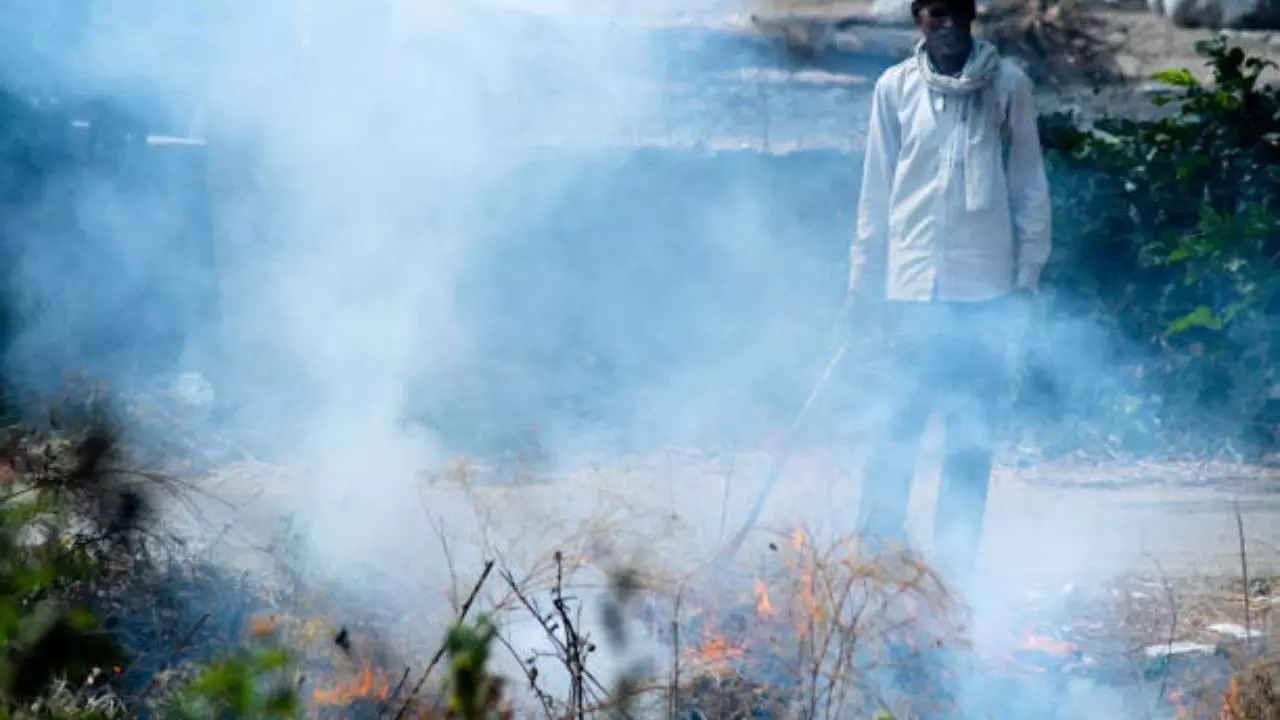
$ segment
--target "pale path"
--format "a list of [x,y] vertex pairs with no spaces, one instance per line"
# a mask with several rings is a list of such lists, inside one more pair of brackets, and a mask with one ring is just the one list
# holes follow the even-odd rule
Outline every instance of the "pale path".
[[[1280,564],[1280,469],[1225,464],[1194,465],[1180,462],[1115,462],[1096,464],[1064,461],[1023,467],[1000,465],[994,473],[982,550],[983,564],[997,573],[1067,580],[1086,575],[1131,572],[1154,573],[1157,560],[1168,574],[1232,574],[1240,570],[1240,551],[1236,517],[1237,506],[1243,520],[1249,563],[1259,572],[1274,572]],[[913,489],[909,520],[914,541],[927,548],[939,469],[936,449],[927,444]],[[853,479],[829,496],[836,502],[816,502],[785,492],[767,515],[775,519],[821,513],[846,517],[852,523],[856,500]]]
[[[514,461],[452,463],[414,479],[353,480],[346,489],[267,464],[229,469],[208,481],[208,490],[242,507],[236,511],[208,502],[204,512],[236,528],[224,537],[242,550],[267,544],[272,515],[317,512],[324,540],[348,535],[353,548],[363,543],[411,547],[416,558],[435,552],[438,538],[423,522],[431,516],[449,517],[455,554],[479,543],[482,524],[490,546],[518,548],[524,558],[593,542],[622,552],[639,551],[656,561],[693,569],[737,529],[766,477],[771,457],[765,452],[675,448],[641,456],[577,457],[553,471],[529,471]],[[1218,464],[1059,461],[1051,463],[998,466],[994,474],[983,544],[983,564],[1000,575],[1063,581],[1128,572],[1153,573],[1157,560],[1168,574],[1234,574],[1240,569],[1236,507],[1243,517],[1250,565],[1260,574],[1280,570],[1280,469]],[[850,454],[825,448],[798,453],[785,472],[742,556],[757,557],[777,533],[787,534],[802,526],[826,538],[852,531],[859,489]],[[911,498],[910,519],[913,540],[927,550],[938,468],[937,444],[927,440]],[[341,528],[324,521],[326,512],[340,512]]]
[[991,565],[1051,573],[1056,569],[1043,567],[1044,558],[1054,558],[1065,567],[1082,567],[1104,572],[1108,569],[1153,571],[1154,557],[1172,574],[1238,572],[1240,565],[1239,539],[1235,514],[1237,501],[1243,521],[1250,564],[1259,572],[1275,572],[1280,550],[1280,479],[1274,469],[1251,490],[1235,490],[1211,486],[1202,488],[1166,487],[1129,488],[1120,483],[1113,489],[1092,489],[1037,487],[1013,477],[1001,477],[991,498],[989,526],[984,545],[984,560]]

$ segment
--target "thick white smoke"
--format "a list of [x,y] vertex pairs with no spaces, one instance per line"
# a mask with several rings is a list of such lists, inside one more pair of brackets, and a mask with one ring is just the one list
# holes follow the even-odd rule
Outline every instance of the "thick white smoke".
[[[521,4],[348,0],[209,1],[200,3],[50,4],[25,10],[69,50],[54,58],[9,47],[6,77],[12,85],[56,87],[68,96],[122,96],[144,89],[138,104],[162,127],[138,131],[200,139],[214,253],[201,262],[174,259],[166,247],[191,217],[163,184],[142,192],[117,178],[78,173],[49,185],[42,213],[74,213],[87,238],[46,237],[29,217],[12,271],[28,317],[9,361],[19,381],[44,387],[71,364],[120,382],[146,374],[144,350],[103,352],[150,321],[180,325],[185,345],[176,358],[151,364],[207,373],[227,411],[210,430],[238,436],[307,469],[306,482],[284,505],[307,519],[305,543],[312,560],[335,574],[374,563],[438,578],[443,572],[420,500],[422,475],[472,447],[476,414],[517,429],[558,403],[590,406],[590,419],[541,427],[542,452],[554,466],[585,450],[651,450],[660,439],[694,442],[725,452],[723,476],[691,476],[651,455],[607,477],[609,494],[581,484],[493,500],[524,523],[488,528],[515,557],[530,557],[586,516],[635,500],[664,511],[670,524],[632,525],[611,539],[687,565],[686,529],[703,551],[715,542],[726,476],[733,492],[729,526],[744,512],[778,437],[758,433],[798,407],[821,364],[841,296],[858,168],[856,156],[777,160],[782,180],[765,178],[764,163],[690,151],[682,161],[650,158],[632,144],[689,143],[688,127],[672,120],[671,93],[684,92],[697,139],[738,141],[748,125],[754,141],[822,113],[827,131],[853,139],[865,125],[870,79],[894,58],[870,57],[833,84],[789,82],[796,101],[768,99],[776,89],[746,71],[777,60],[722,41],[696,42],[640,29],[635,8],[538,0]],[[848,486],[819,499],[795,470],[771,516],[828,520],[835,532],[851,531],[856,514]],[[1061,374],[1102,378],[1114,372],[1093,348],[1070,347]],[[847,386],[820,415],[819,425],[862,414],[868,394]],[[1088,537],[1062,538],[1062,576],[1089,562]],[[596,186],[623,164],[640,179],[633,188]],[[209,279],[216,278],[216,319],[196,310]],[[458,520],[458,546],[479,544],[481,527]],[[471,510],[460,502],[427,508],[430,515],[454,517]],[[164,302],[140,299],[158,281],[174,289]],[[34,76],[14,70],[35,58],[45,63]]]

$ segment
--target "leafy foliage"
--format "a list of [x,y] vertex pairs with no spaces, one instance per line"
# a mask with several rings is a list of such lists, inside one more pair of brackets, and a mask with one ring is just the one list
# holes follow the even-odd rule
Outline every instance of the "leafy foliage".
[[[149,502],[146,494],[118,465],[122,455],[114,425],[103,417],[100,405],[91,399],[58,407],[55,431],[29,426],[8,428],[0,442],[0,718],[93,720],[127,716],[122,702],[115,696],[113,687],[134,659],[122,646],[118,627],[107,628],[95,601],[121,587],[148,593],[146,556],[140,549]],[[292,658],[257,631],[251,643],[231,654],[214,659],[170,692],[164,717],[215,719],[272,720],[295,716],[297,709],[296,687],[291,681]]]
[[[88,532],[75,526],[64,484],[46,482],[28,488],[12,489],[0,509],[0,705],[11,708],[25,705],[45,693],[54,682],[63,679],[83,680],[105,668],[116,668],[125,661],[121,649],[103,629],[83,598],[85,588],[102,573],[101,558],[111,553],[118,537],[93,524]],[[78,447],[78,462],[67,475],[93,476],[104,453],[92,451],[92,441]]]
[[299,701],[296,690],[294,662],[290,653],[281,647],[262,638],[256,638],[249,646],[213,661],[206,666],[188,683],[177,690],[167,704],[165,716],[180,720],[283,720],[296,717],[299,711]]
[[[1217,419],[1220,429],[1249,428],[1260,412],[1268,388],[1275,380],[1272,357],[1277,338],[1280,232],[1280,92],[1259,82],[1262,71],[1274,65],[1220,39],[1200,44],[1214,80],[1202,85],[1189,70],[1162,71],[1155,79],[1173,88],[1153,100],[1175,111],[1158,120],[1105,119],[1083,129],[1068,113],[1044,115],[1040,130],[1054,179],[1059,249],[1046,275],[1061,311],[1098,318],[1117,340],[1117,357],[1134,369],[1104,401],[1123,406],[1110,433],[1124,441],[1126,425],[1141,428],[1129,438],[1161,436],[1163,441],[1190,441],[1192,430],[1206,428],[1205,414]],[[1230,440],[1250,439],[1232,431]]]
[[459,623],[451,629],[445,640],[445,649],[448,656],[449,668],[447,684],[449,690],[448,705],[453,717],[469,720],[482,720],[500,712],[502,681],[491,674],[488,668],[491,646],[499,631],[487,616],[481,616],[473,623]]

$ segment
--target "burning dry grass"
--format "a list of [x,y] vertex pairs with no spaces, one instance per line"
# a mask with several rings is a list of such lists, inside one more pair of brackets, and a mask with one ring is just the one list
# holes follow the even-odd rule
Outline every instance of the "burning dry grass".
[[[560,538],[575,547],[575,552],[555,551],[523,567],[502,561],[488,584],[490,563],[472,586],[452,589],[454,615],[460,619],[482,612],[497,624],[494,651],[523,682],[503,685],[512,707],[547,718],[595,716],[610,713],[626,717],[644,707],[682,718],[785,717],[847,717],[854,713],[890,707],[905,717],[946,701],[942,679],[930,673],[944,654],[965,648],[963,612],[934,572],[908,552],[868,556],[850,536],[819,546],[808,532],[797,530],[779,537],[754,572],[741,569],[680,575],[661,568],[618,569],[619,554],[602,550],[600,536],[608,536],[617,514],[599,518]],[[298,648],[319,637],[307,653],[317,674],[308,691],[310,706],[323,714],[378,705],[391,714],[399,707],[412,708],[413,717],[442,717],[448,695],[439,691],[450,663],[413,640],[423,632],[391,617],[387,644],[396,649],[375,662],[367,652],[345,652],[346,664],[315,660],[333,643],[332,628],[307,635],[301,622],[273,620]],[[613,657],[637,648],[670,649],[666,664],[652,654],[622,668]],[[533,622],[544,642],[520,641],[514,627]],[[467,581],[467,563],[449,560],[450,576]],[[437,531],[445,548],[453,546],[442,528]],[[428,662],[395,661],[389,658],[431,658]]]
[[[508,678],[503,691],[509,705],[529,716],[556,718],[612,714],[623,717],[848,717],[888,707],[907,717],[952,704],[957,673],[982,673],[1014,687],[1046,682],[1052,689],[1079,673],[1108,682],[1130,682],[1147,672],[1143,649],[1170,639],[1168,604],[1159,578],[1125,588],[1075,589],[1077,615],[1065,630],[1051,621],[1045,628],[1011,617],[1009,629],[1022,636],[1013,650],[973,668],[962,608],[936,575],[907,552],[868,556],[850,536],[819,545],[810,531],[781,533],[752,569],[687,570],[667,563],[689,539],[674,516],[637,507],[621,487],[642,487],[641,478],[604,486],[589,472],[552,483],[478,484],[474,465],[466,464],[425,490],[424,505],[445,560],[435,578],[446,577],[452,615],[467,618],[465,598],[474,587],[481,556],[497,559],[492,579],[481,590],[473,612],[491,614],[498,629],[493,652],[494,671]],[[436,717],[447,708],[448,658],[435,664],[440,616],[398,616],[393,612],[378,616],[394,660],[313,664],[307,698],[321,716],[365,717],[375,707],[392,717],[417,687],[412,716]],[[620,668],[612,657],[620,652],[601,616],[611,614],[636,621],[629,642],[647,652],[648,663]],[[1201,617],[1219,622],[1222,599],[1200,598],[1190,587],[1176,591],[1184,622]],[[1189,672],[1147,677],[1142,692],[1153,697],[1163,683],[1170,694],[1209,674],[1193,666]],[[630,600],[617,602],[613,594],[618,567],[629,567]],[[324,615],[350,618],[352,605],[328,606]],[[445,498],[461,496],[462,502],[441,515]],[[1183,690],[1183,699],[1216,697]],[[1041,700],[1056,691],[1032,691]],[[320,643],[332,643],[331,627]],[[517,629],[533,626],[536,637]],[[687,558],[699,554],[685,544]]]
[[1280,679],[1280,661],[1272,659],[1256,662],[1234,674],[1226,680],[1205,683],[1187,690],[1174,691],[1169,698],[1170,702],[1176,709],[1178,720],[1274,720],[1280,717],[1280,690],[1275,686]]
[[1221,694],[1217,708],[1218,717],[1222,720],[1274,720],[1280,717],[1280,692],[1275,685],[1280,677],[1280,661],[1269,660],[1256,663],[1251,667],[1231,679],[1226,690]]
[[[1240,620],[1222,611],[1243,588],[1223,584],[1214,596],[1198,587],[1156,579],[1097,592],[1071,632],[1033,628],[997,664],[973,665],[966,610],[931,569],[907,551],[870,554],[848,535],[821,543],[810,528],[780,533],[751,567],[717,568],[712,572],[669,567],[670,548],[688,540],[671,518],[632,508],[625,493],[590,487],[590,483],[478,488],[465,464],[442,488],[438,482],[423,499],[444,559],[431,579],[448,578],[447,602],[435,613],[404,614],[340,600],[305,602],[303,593],[245,583],[234,593],[213,576],[196,594],[229,599],[235,607],[217,617],[170,618],[161,634],[137,633],[125,639],[152,656],[126,669],[126,677],[148,668],[168,678],[153,682],[159,697],[213,646],[235,640],[212,640],[215,628],[234,628],[236,638],[274,634],[302,656],[302,696],[311,717],[446,717],[456,688],[469,682],[460,670],[484,655],[483,709],[493,718],[517,712],[532,717],[828,718],[865,717],[884,709],[899,717],[936,716],[955,704],[954,689],[977,672],[1014,681],[1062,676],[1092,658],[1096,671],[1130,678],[1145,646],[1199,638],[1212,624]],[[1147,679],[1149,689],[1159,686],[1191,717],[1256,720],[1272,696],[1269,664],[1254,653],[1213,677],[1202,667],[1184,675],[1160,670]],[[1269,629],[1271,600],[1257,595],[1250,600],[1252,627]],[[617,663],[612,657],[639,647],[647,662]],[[480,652],[483,618],[493,621],[492,647]],[[447,491],[464,500],[443,517],[441,499]],[[567,513],[566,492],[591,498]],[[516,629],[533,626],[537,639]],[[672,497],[671,516],[683,505]],[[431,603],[417,596],[408,605]]]
[[945,679],[932,672],[944,666],[938,662],[967,646],[964,612],[935,573],[909,552],[868,555],[853,537],[842,537],[821,548],[803,531],[797,530],[771,544],[774,557],[752,581],[739,580],[737,589],[723,587],[724,579],[690,589],[692,609],[682,618],[683,635],[695,640],[679,654],[687,680],[680,685],[678,703],[684,717],[792,717],[831,718],[869,716],[876,710],[888,710],[901,718],[929,714],[948,702]]

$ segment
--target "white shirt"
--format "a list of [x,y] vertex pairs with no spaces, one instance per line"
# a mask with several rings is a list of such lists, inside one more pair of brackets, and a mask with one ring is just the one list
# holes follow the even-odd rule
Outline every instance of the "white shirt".
[[887,70],[876,82],[873,95],[855,238],[851,246],[850,288],[869,292],[882,282],[886,299],[914,301],[978,301],[996,298],[1017,289],[1035,291],[1051,249],[1051,208],[1029,77],[1011,61],[1002,59],[991,85],[984,92],[996,92],[993,122],[1005,121],[1000,133],[986,133],[989,142],[1002,142],[1003,163],[996,167],[991,205],[986,210],[966,211],[962,157],[966,138],[961,99],[931,90],[924,81],[913,57]]

